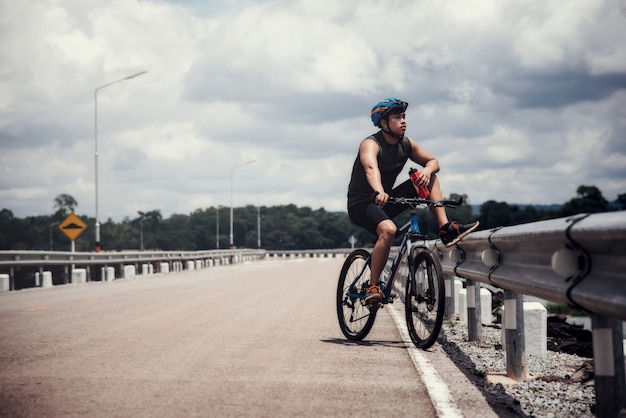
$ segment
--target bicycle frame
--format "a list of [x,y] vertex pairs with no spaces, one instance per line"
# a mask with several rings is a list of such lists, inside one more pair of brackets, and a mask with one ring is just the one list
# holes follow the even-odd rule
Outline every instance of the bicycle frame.
[[[410,220],[398,230],[397,236],[403,236],[403,238],[397,255],[393,257],[393,261],[390,271],[389,277],[386,283],[383,282],[380,286],[385,296],[381,302],[385,304],[389,303],[391,291],[400,266],[404,258],[407,254],[411,258],[410,250],[413,244],[413,240],[423,240],[426,242],[425,236],[421,233],[419,227],[416,207],[412,207],[412,211]],[[351,290],[360,279],[371,262],[371,253],[361,271],[353,281],[350,286]],[[363,300],[365,296],[359,293],[349,292],[349,297]]]
[[338,281],[336,305],[339,324],[342,332],[350,341],[360,341],[368,335],[374,323],[378,309],[394,302],[399,295],[392,291],[401,263],[408,259],[408,274],[406,274],[406,287],[403,291],[400,286],[401,299],[404,306],[408,333],[416,347],[426,349],[432,346],[439,334],[443,320],[445,293],[442,269],[438,258],[429,248],[427,236],[421,232],[418,223],[418,208],[426,208],[450,206],[458,206],[461,202],[428,200],[415,197],[389,197],[387,203],[409,206],[411,210],[410,221],[399,228],[396,238],[402,238],[397,254],[385,260],[390,267],[388,278],[383,276],[378,285],[381,290],[381,298],[374,303],[366,304],[366,297],[371,281],[368,271],[371,267],[371,252],[365,249],[357,249],[350,253],[343,265]]

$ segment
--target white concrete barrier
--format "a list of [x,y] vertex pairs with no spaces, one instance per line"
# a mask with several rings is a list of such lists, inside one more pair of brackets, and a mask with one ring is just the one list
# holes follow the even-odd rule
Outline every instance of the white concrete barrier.
[[[491,293],[488,289],[480,288],[481,318],[481,323],[485,325],[491,324],[493,320],[492,315],[492,306]],[[467,290],[463,288],[459,290],[457,299],[458,299],[459,312],[458,313],[460,321],[465,324],[468,324],[467,309]],[[455,287],[456,289],[456,282]]]
[[160,265],[160,272],[163,273],[169,273],[169,263],[165,262],[161,262]]
[[142,275],[152,275],[153,273],[153,265],[151,264],[145,263],[147,264],[142,264],[141,269],[142,267]]
[[110,282],[114,280],[115,280],[115,268],[113,267],[101,267],[100,272],[101,281],[104,282]]
[[52,281],[52,272],[48,271],[44,271],[40,274],[39,272],[35,273],[36,286],[40,286],[44,288],[48,288],[53,286]]
[[[545,358],[547,355],[547,310],[540,302],[523,302],[524,322],[524,337],[526,354],[530,356],[535,356],[539,358]],[[501,334],[502,345],[506,346],[505,329],[502,327]]]
[[460,291],[463,290],[463,283],[461,279],[455,278],[453,281],[454,286],[453,289],[455,297],[454,298],[454,311],[458,318],[459,316],[460,318],[460,305],[459,300],[460,296]]
[[86,282],[86,269],[82,268],[76,268],[72,270],[71,284],[85,284]]
[[123,268],[123,278],[134,278],[136,275],[136,269],[134,265],[124,265]]
[[0,293],[10,292],[10,276],[7,274],[0,274]]

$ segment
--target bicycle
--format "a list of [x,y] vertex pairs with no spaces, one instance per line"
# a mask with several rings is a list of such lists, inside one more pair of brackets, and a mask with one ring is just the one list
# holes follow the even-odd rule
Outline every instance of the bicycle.
[[[351,252],[344,263],[339,277],[336,302],[339,325],[345,337],[352,341],[361,341],[368,335],[374,323],[378,309],[393,302],[397,294],[391,291],[402,261],[408,253],[409,272],[406,283],[404,303],[408,331],[412,341],[417,348],[426,349],[432,346],[438,337],[442,325],[445,306],[444,278],[439,258],[429,249],[427,237],[419,228],[417,212],[420,207],[458,207],[463,201],[452,201],[448,200],[436,201],[421,198],[389,197],[388,204],[408,205],[411,209],[410,220],[398,230],[396,237],[403,236],[397,255],[389,258],[391,265],[387,282],[378,283],[384,295],[380,303],[374,306],[365,304],[365,296],[370,280],[370,252],[364,249],[357,249]],[[420,245],[412,244],[422,240]]]

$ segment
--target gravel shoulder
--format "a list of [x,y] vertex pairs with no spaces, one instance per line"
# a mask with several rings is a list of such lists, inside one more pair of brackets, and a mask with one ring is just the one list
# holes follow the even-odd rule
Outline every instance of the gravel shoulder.
[[527,356],[527,371],[529,378],[521,383],[506,378],[506,359],[504,350],[500,348],[500,328],[495,326],[482,327],[482,342],[468,342],[467,327],[456,320],[447,320],[444,324],[439,342],[435,347],[446,353],[448,357],[484,397],[488,404],[498,416],[525,417],[594,417],[595,392],[592,380],[588,380],[586,366],[593,359],[549,351],[545,359]]

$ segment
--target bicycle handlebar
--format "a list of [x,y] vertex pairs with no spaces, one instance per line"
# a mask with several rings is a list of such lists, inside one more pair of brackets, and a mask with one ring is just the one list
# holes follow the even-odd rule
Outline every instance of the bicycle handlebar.
[[[416,197],[399,197],[389,196],[387,203],[396,204],[406,205],[414,207],[422,205],[428,206],[441,207],[456,207],[460,206],[463,202],[462,198],[456,201],[450,200],[436,200],[424,199]],[[374,201],[376,196],[380,193],[374,192],[370,200]]]

